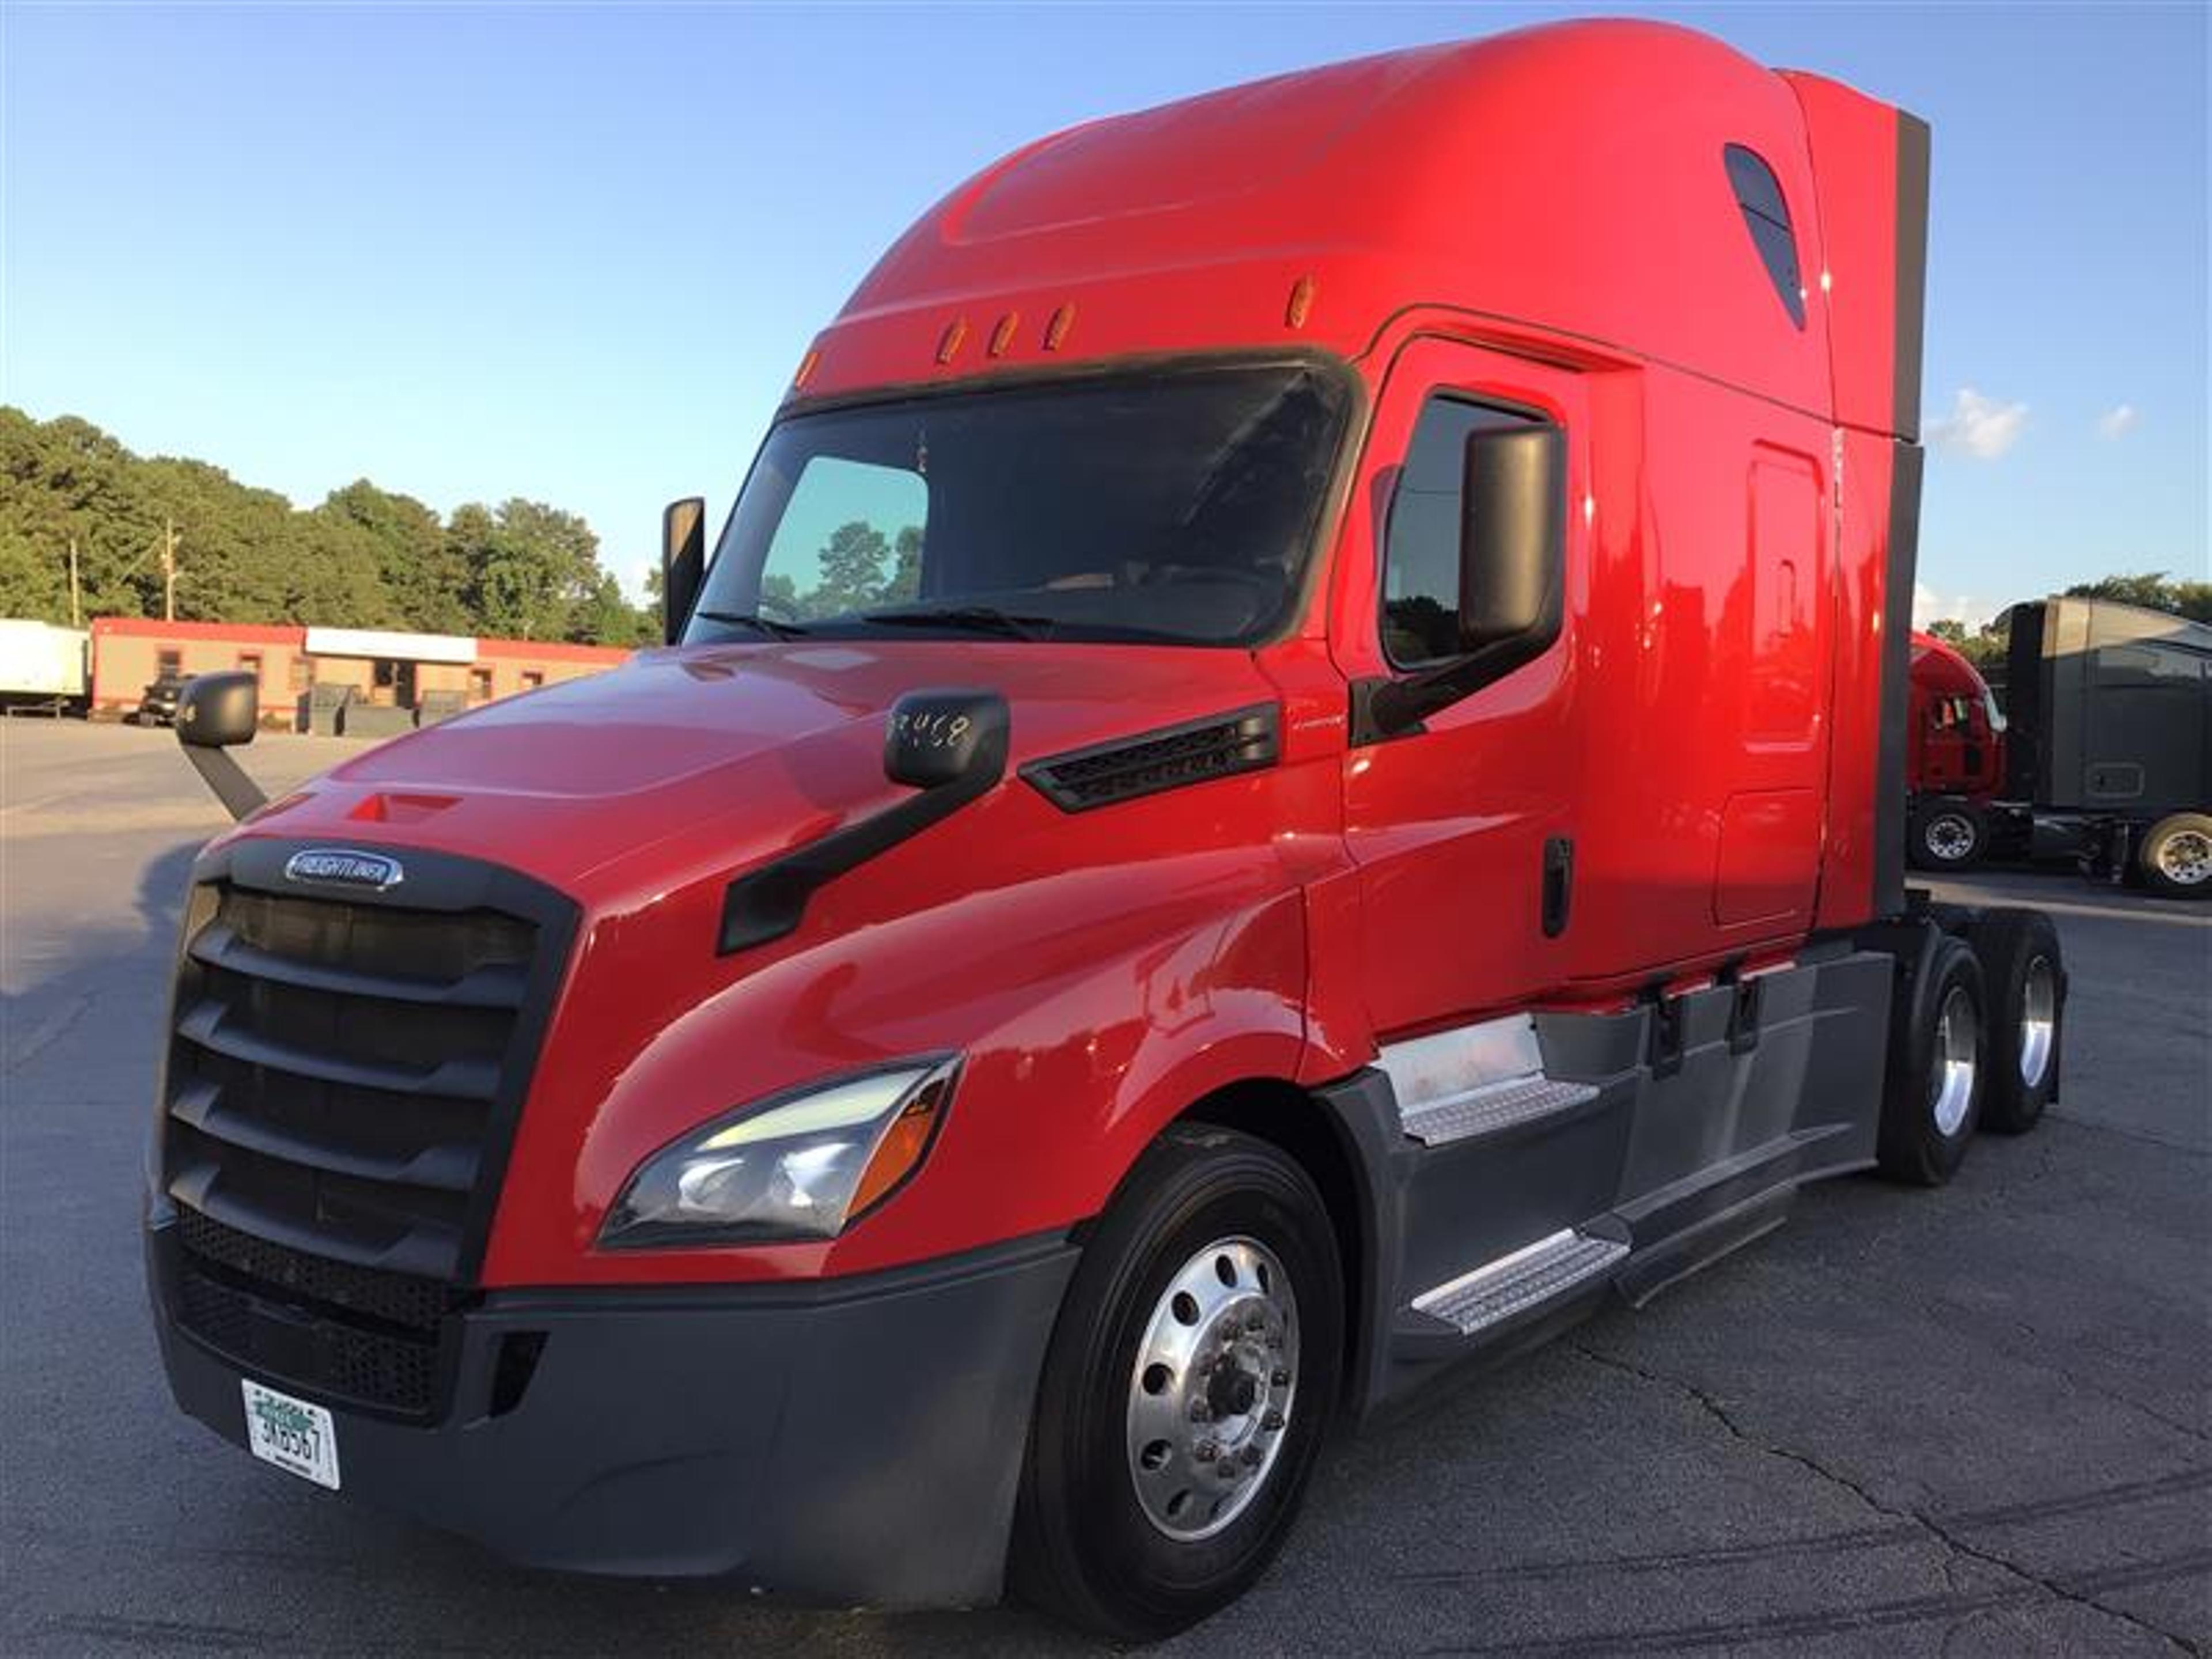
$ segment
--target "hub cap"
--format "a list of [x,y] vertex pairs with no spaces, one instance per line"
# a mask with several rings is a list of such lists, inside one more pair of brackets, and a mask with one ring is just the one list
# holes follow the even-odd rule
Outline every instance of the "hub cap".
[[1977,1068],[1978,1017],[1972,999],[1964,987],[1954,985],[1946,995],[1939,1012],[1936,1033],[1934,1072],[1931,1087],[1933,1115],[1939,1132],[1948,1139],[1957,1134],[1965,1121],[1973,1095]]
[[2155,862],[2160,874],[2176,884],[2195,886],[2212,878],[2212,837],[2196,830],[2180,830],[2166,837],[2156,851]]
[[1131,1380],[1127,1419],[1127,1459],[1140,1506],[1156,1528],[1180,1542],[1210,1537],[1235,1521],[1265,1485],[1278,1459],[1294,1404],[1298,1362],[1297,1305],[1290,1279],[1275,1255],[1253,1239],[1238,1236],[1211,1243],[1191,1256],[1165,1287],[1139,1340]]
[[2023,982],[2019,1057],[2021,1082],[2031,1090],[2039,1085],[2048,1068],[2055,1042],[2057,1002],[2055,974],[2048,959],[2039,955],[2029,963]]
[[1924,842],[1932,854],[1943,861],[1955,861],[1969,856],[1977,842],[1973,824],[1960,814],[1945,813],[1930,819],[1924,832]]

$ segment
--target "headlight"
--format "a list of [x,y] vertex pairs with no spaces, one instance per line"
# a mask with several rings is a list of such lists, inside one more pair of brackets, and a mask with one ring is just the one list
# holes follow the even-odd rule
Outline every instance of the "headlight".
[[957,1062],[930,1058],[832,1081],[732,1114],[654,1153],[635,1171],[601,1230],[601,1244],[629,1248],[834,1237],[890,1194],[921,1163],[951,1092]]

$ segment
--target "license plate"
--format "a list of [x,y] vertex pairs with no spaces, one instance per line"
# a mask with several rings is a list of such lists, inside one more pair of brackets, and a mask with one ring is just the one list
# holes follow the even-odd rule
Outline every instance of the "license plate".
[[333,1418],[329,1410],[242,1378],[241,1384],[250,1449],[256,1457],[333,1491],[340,1487],[340,1472]]

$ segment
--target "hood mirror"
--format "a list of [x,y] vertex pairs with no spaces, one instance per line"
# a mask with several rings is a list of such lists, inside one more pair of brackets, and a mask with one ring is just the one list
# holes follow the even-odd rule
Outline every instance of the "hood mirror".
[[228,748],[252,743],[258,725],[258,676],[251,671],[228,671],[195,676],[185,682],[179,695],[173,726],[187,758],[234,819],[242,818],[267,804],[267,798],[226,751]]
[[927,790],[983,777],[986,788],[1003,774],[1008,751],[1010,714],[1006,697],[994,691],[930,689],[905,695],[892,708],[885,726],[884,770],[890,781]]

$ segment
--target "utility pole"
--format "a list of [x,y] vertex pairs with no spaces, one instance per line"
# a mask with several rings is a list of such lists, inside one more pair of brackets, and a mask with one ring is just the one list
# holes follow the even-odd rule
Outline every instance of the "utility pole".
[[76,537],[71,536],[69,542],[69,564],[70,615],[70,624],[73,629],[82,628],[78,547]]
[[177,571],[175,556],[178,539],[172,519],[165,518],[164,537],[161,555],[161,567],[165,586],[164,620],[174,621],[174,589]]

